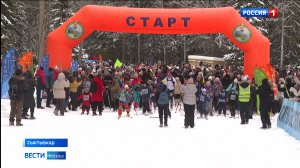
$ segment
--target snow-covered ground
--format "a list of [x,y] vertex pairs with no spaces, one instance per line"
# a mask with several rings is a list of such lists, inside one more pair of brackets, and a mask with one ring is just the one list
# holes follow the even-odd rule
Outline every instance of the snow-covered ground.
[[[158,118],[150,118],[149,116],[137,115],[131,112],[133,118],[127,118],[124,113],[121,119],[117,120],[117,113],[110,112],[106,109],[102,116],[80,115],[80,111],[74,112],[68,112],[63,116],[53,116],[53,109],[46,108],[45,110],[36,109],[36,120],[22,120],[23,127],[12,127],[8,126],[8,117],[10,108],[9,100],[1,100],[1,167],[6,168],[14,168],[19,167],[28,168],[54,168],[70,168],[86,167],[109,168],[173,168],[178,167],[182,168],[191,167],[216,168],[261,168],[265,167],[272,168],[276,167],[295,168],[299,168],[300,142],[295,139],[276,126],[276,117],[272,118],[273,128],[266,130],[259,129],[261,125],[259,116],[255,116],[248,125],[240,125],[240,119],[231,119],[228,117],[212,117],[207,120],[201,119],[195,119],[195,128],[184,129],[183,124],[184,116],[173,112],[172,119],[169,119],[169,128],[158,128],[159,123]],[[68,138],[69,147],[65,148],[27,148],[23,147],[23,142],[25,138]],[[51,151],[66,151],[67,160],[25,159],[24,152],[44,152]]]

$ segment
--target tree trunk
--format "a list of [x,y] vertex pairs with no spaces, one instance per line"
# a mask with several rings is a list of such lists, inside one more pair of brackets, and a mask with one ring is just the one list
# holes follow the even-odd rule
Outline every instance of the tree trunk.
[[186,49],[187,51],[186,46],[186,35],[182,36],[184,37],[184,56],[183,63],[186,63],[186,58],[187,54]]
[[284,23],[285,17],[284,19],[285,5],[284,7],[285,3],[285,0],[283,1],[283,5],[282,20],[282,26],[281,41],[281,50],[280,65],[281,69],[283,67],[283,63],[284,49],[283,42],[284,44]]
[[41,61],[45,54],[45,0],[39,0],[39,45],[38,62],[40,65]]
[[123,33],[122,36],[122,62],[125,63],[125,33]]
[[139,64],[141,60],[140,57],[140,34],[138,34],[138,62]]

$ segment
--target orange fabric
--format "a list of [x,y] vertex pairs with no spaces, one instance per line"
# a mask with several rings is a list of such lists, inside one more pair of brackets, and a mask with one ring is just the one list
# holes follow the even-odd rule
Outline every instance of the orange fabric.
[[25,72],[26,70],[30,70],[32,67],[33,56],[33,52],[28,52],[24,54],[21,58],[18,63],[21,65],[22,65],[22,71]]
[[102,63],[103,59],[101,54],[99,57],[99,62]]
[[[263,35],[244,18],[232,7],[214,8],[195,8],[179,9],[139,8],[117,7],[105,6],[87,5],[81,9],[70,18],[63,24],[55,30],[48,34],[47,43],[47,53],[50,58],[50,67],[58,66],[62,65],[62,69],[69,69],[71,65],[72,55],[72,49],[85,39],[87,36],[96,30],[100,31],[133,33],[148,34],[205,34],[222,33],[235,44],[238,48],[244,52],[244,74],[252,78],[255,67],[260,67],[265,66],[270,63],[270,41]],[[239,42],[236,37],[244,38],[243,33],[238,35],[234,36],[234,30],[241,25],[248,28],[251,33],[249,40],[244,42]],[[82,25],[82,31],[77,32],[77,24]],[[76,25],[75,32],[70,25]],[[70,38],[70,35],[76,38]]]
[[127,110],[126,111],[128,114],[130,110],[129,107],[129,106],[130,105],[126,104],[119,103],[118,113],[120,117],[121,116],[123,111],[123,108]]

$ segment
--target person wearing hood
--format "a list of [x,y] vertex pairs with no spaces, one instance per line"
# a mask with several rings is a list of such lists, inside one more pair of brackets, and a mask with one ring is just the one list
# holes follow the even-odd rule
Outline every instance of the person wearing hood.
[[63,116],[64,116],[65,106],[65,99],[66,95],[65,88],[68,88],[70,84],[68,80],[66,80],[65,75],[63,72],[59,73],[56,81],[54,82],[53,87],[53,91],[54,97],[56,100],[56,107],[53,114],[58,115],[58,111],[60,111],[60,115]]
[[255,94],[255,91],[250,85],[248,81],[248,80],[247,76],[246,76],[242,78],[242,82],[239,84],[238,91],[238,99],[240,112],[241,120],[241,124],[248,124],[250,114],[251,110],[251,94],[252,96],[254,92]]
[[196,95],[197,89],[195,84],[193,78],[189,78],[186,84],[182,87],[183,99],[184,109],[185,113],[185,117],[184,124],[185,128],[188,128],[189,126],[192,128],[193,128],[195,124],[194,121],[194,115],[196,100]]
[[262,85],[260,86],[259,87],[258,92],[260,100],[260,107],[259,107],[262,124],[261,130],[262,129],[272,128],[271,127],[271,123],[269,113],[271,111],[272,103],[274,99],[274,92],[273,92],[269,83],[267,79],[263,79],[262,81]]
[[24,79],[25,79],[22,75],[22,71],[21,69],[17,69],[15,72],[15,73],[9,80],[9,91],[8,91],[10,99],[10,105],[11,109],[9,117],[9,126],[14,126],[14,123],[16,117],[16,126],[23,126],[23,124],[21,124],[22,107],[24,98],[24,92],[26,89],[24,83]]
[[33,77],[33,74],[29,70],[24,73],[25,80],[24,84],[27,89],[26,89],[24,93],[23,108],[23,113],[22,118],[24,119],[28,119],[28,115],[27,113],[30,108],[30,119],[35,119],[34,114],[35,103],[34,94],[36,83]]
[[166,127],[168,127],[168,120],[169,110],[168,112],[169,102],[170,100],[167,87],[165,83],[161,82],[159,85],[159,86],[155,95],[155,101],[158,107],[159,117],[160,124],[159,127],[163,127],[163,124]]
[[37,108],[40,109],[44,109],[41,104],[42,102],[43,91],[46,87],[46,79],[44,71],[44,69],[45,68],[41,67],[36,71],[35,77],[37,82],[37,87],[36,85],[37,91],[36,89],[37,103]]

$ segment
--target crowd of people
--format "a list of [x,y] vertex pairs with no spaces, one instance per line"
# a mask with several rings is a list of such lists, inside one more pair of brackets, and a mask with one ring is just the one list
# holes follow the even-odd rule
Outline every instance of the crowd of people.
[[[159,127],[168,127],[168,121],[171,117],[173,112],[178,110],[183,105],[184,115],[185,113],[184,126],[186,128],[195,126],[195,116],[200,119],[207,119],[215,115],[220,115],[227,116],[227,108],[230,112],[230,119],[240,115],[241,124],[248,124],[254,113],[260,112],[262,124],[262,129],[271,128],[269,112],[274,115],[279,112],[283,98],[292,98],[299,102],[300,92],[300,67],[294,67],[288,66],[283,69],[276,67],[276,81],[262,80],[262,85],[258,86],[255,82],[255,79],[249,79],[248,75],[242,75],[244,70],[240,67],[214,66],[200,64],[195,66],[189,64],[165,65],[131,65],[114,68],[113,64],[98,64],[95,62],[80,65],[77,71],[71,72],[59,70],[58,66],[53,67],[46,70],[42,67],[37,67],[34,73],[29,70],[23,73],[21,69],[17,69],[9,81],[9,92],[11,103],[11,109],[9,121],[10,126],[14,125],[15,117],[17,126],[22,126],[21,119],[35,119],[34,112],[35,108],[44,109],[42,105],[42,100],[46,98],[46,108],[53,108],[54,115],[64,116],[65,112],[70,111],[77,111],[81,108],[81,115],[92,113],[93,116],[102,115],[104,108],[108,108],[113,112],[117,112],[118,119],[122,118],[122,113],[126,112],[127,116],[131,118],[131,110],[137,111],[141,108],[143,115],[151,115],[157,108],[159,115]],[[257,102],[258,97],[260,101],[259,106]],[[30,115],[27,114],[30,109]]]

